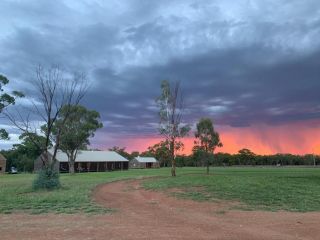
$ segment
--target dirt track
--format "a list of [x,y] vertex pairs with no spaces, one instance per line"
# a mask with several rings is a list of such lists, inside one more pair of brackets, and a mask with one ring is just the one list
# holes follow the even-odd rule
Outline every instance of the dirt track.
[[193,239],[241,239],[245,240],[256,239],[320,239],[320,213],[299,213],[277,212],[241,211],[227,210],[230,203],[201,203],[188,200],[179,200],[158,192],[146,191],[141,188],[138,181],[123,181],[99,186],[95,191],[93,196],[96,201],[104,206],[118,209],[115,213],[108,215],[96,215],[92,216],[80,215],[30,215],[22,214],[0,215],[0,240],[11,239]]

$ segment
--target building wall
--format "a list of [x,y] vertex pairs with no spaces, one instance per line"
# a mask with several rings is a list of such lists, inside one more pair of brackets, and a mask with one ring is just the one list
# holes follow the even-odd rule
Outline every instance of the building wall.
[[130,161],[129,166],[131,168],[144,168],[146,167],[145,163],[142,163],[138,161],[135,159],[134,159]]
[[6,167],[6,160],[5,159],[1,159],[0,157],[0,174],[5,173]]
[[[119,170],[128,170],[128,162],[75,162],[75,172],[101,172]],[[69,171],[69,167],[67,162],[61,162],[60,165],[60,172],[67,172]]]
[[141,162],[140,162],[136,159],[134,159],[130,161],[129,166],[131,168],[159,168],[160,166],[158,162],[154,163],[154,162],[149,163]]
[[[104,162],[75,162],[75,172],[100,172],[118,170],[128,170],[128,167],[129,163],[127,162],[113,162],[108,161]],[[56,162],[55,167],[56,171],[63,172],[69,172],[69,167],[68,162]],[[34,163],[34,171],[36,172],[42,169],[43,167],[43,162],[41,158],[45,156],[43,154],[37,158]],[[49,160],[52,157],[49,153]]]
[[159,162],[156,162],[155,164],[154,162],[152,168],[160,168],[160,166]]
[[159,168],[160,166],[158,162],[153,162],[149,163],[146,163],[146,168]]
[[129,162],[106,162],[106,167],[107,167],[106,171],[121,170],[128,170],[129,166]]

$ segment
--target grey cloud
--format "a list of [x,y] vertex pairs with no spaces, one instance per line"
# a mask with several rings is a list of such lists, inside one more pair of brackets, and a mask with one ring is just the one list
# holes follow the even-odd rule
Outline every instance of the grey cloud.
[[136,135],[147,135],[156,134],[155,124],[158,120],[157,109],[154,101],[160,92],[160,82],[164,79],[181,81],[187,108],[184,121],[193,123],[203,116],[212,116],[217,124],[241,127],[258,123],[275,124],[283,124],[292,121],[312,119],[319,119],[319,100],[320,18],[319,14],[320,4],[317,0],[299,1],[245,1],[235,4],[232,0],[218,1],[87,1],[31,1],[27,3],[11,1],[1,1],[0,6],[4,14],[0,21],[0,72],[11,78],[12,88],[22,90],[35,96],[28,81],[34,77],[34,69],[39,63],[47,66],[58,64],[71,71],[77,70],[86,72],[92,84],[83,104],[100,112],[103,120],[107,123],[97,136],[95,143],[101,144],[103,134]]

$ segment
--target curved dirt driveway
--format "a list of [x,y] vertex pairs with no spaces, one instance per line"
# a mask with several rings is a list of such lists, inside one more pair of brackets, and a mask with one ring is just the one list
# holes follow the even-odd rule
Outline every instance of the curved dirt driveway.
[[188,200],[180,200],[168,196],[163,193],[143,190],[140,186],[140,182],[136,180],[116,182],[98,186],[93,193],[93,199],[106,207],[118,209],[113,214],[97,215],[91,215],[75,214],[71,215],[63,214],[50,214],[36,215],[20,214],[0,215],[0,240],[15,239],[90,239],[94,240],[101,239],[140,239],[188,239],[192,240],[205,239],[263,240],[282,239],[288,240],[295,239],[320,239],[320,213],[299,213],[277,212],[245,211],[223,211],[230,207],[229,203],[201,203]]
[[300,213],[249,211],[229,211],[223,212],[231,206],[226,203],[201,203],[188,200],[177,199],[158,192],[144,190],[140,186],[139,181],[122,181],[104,185],[97,188],[94,195],[95,200],[104,206],[119,209],[117,213],[113,216],[114,223],[123,226],[127,239],[220,239],[241,239],[245,240],[254,239],[319,239],[320,233],[320,213]]

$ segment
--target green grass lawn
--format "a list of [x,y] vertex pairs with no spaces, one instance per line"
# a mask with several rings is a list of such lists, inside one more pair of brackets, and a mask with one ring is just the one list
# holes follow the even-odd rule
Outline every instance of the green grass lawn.
[[205,168],[177,168],[177,178],[169,177],[171,169],[163,168],[162,169],[140,170],[132,170],[120,172],[92,173],[84,173],[73,176],[66,174],[61,175],[62,188],[54,191],[32,191],[32,182],[36,175],[31,174],[0,175],[0,213],[22,212],[37,213],[51,212],[56,213],[104,213],[112,210],[98,206],[91,200],[91,192],[97,184],[124,179],[154,176],[162,177],[145,180],[143,184],[147,189],[162,190],[173,188],[181,188],[185,191],[177,196],[202,201],[214,201],[221,199],[240,201],[244,204],[246,209],[283,210],[294,211],[320,211],[320,169],[306,168],[214,168],[211,175],[205,175]]
[[170,188],[181,188],[185,191],[175,194],[179,197],[183,197],[201,201],[217,201],[217,199],[234,200],[244,204],[241,209],[253,210],[258,209],[275,211],[280,210],[307,212],[305,211],[320,211],[320,169],[310,168],[249,168],[220,168],[214,168],[210,175],[199,174],[181,175],[175,178],[163,178],[148,180],[144,182],[144,187],[148,189],[158,190],[162,190]]
[[[0,213],[25,212],[34,213],[34,214],[51,212],[58,213],[77,213],[81,212],[86,213],[104,213],[112,210],[97,206],[92,200],[91,197],[91,192],[97,184],[110,182],[123,179],[135,178],[153,176],[168,176],[170,173],[170,169],[152,169],[148,170],[143,169],[139,170],[119,171],[112,172],[94,173],[83,173],[72,176],[68,174],[61,174],[60,180],[62,184],[62,188],[58,190],[48,191],[34,191],[32,188],[32,183],[36,175],[32,174],[0,175]],[[193,168],[186,168],[180,171],[182,173],[198,173],[202,170]]]

